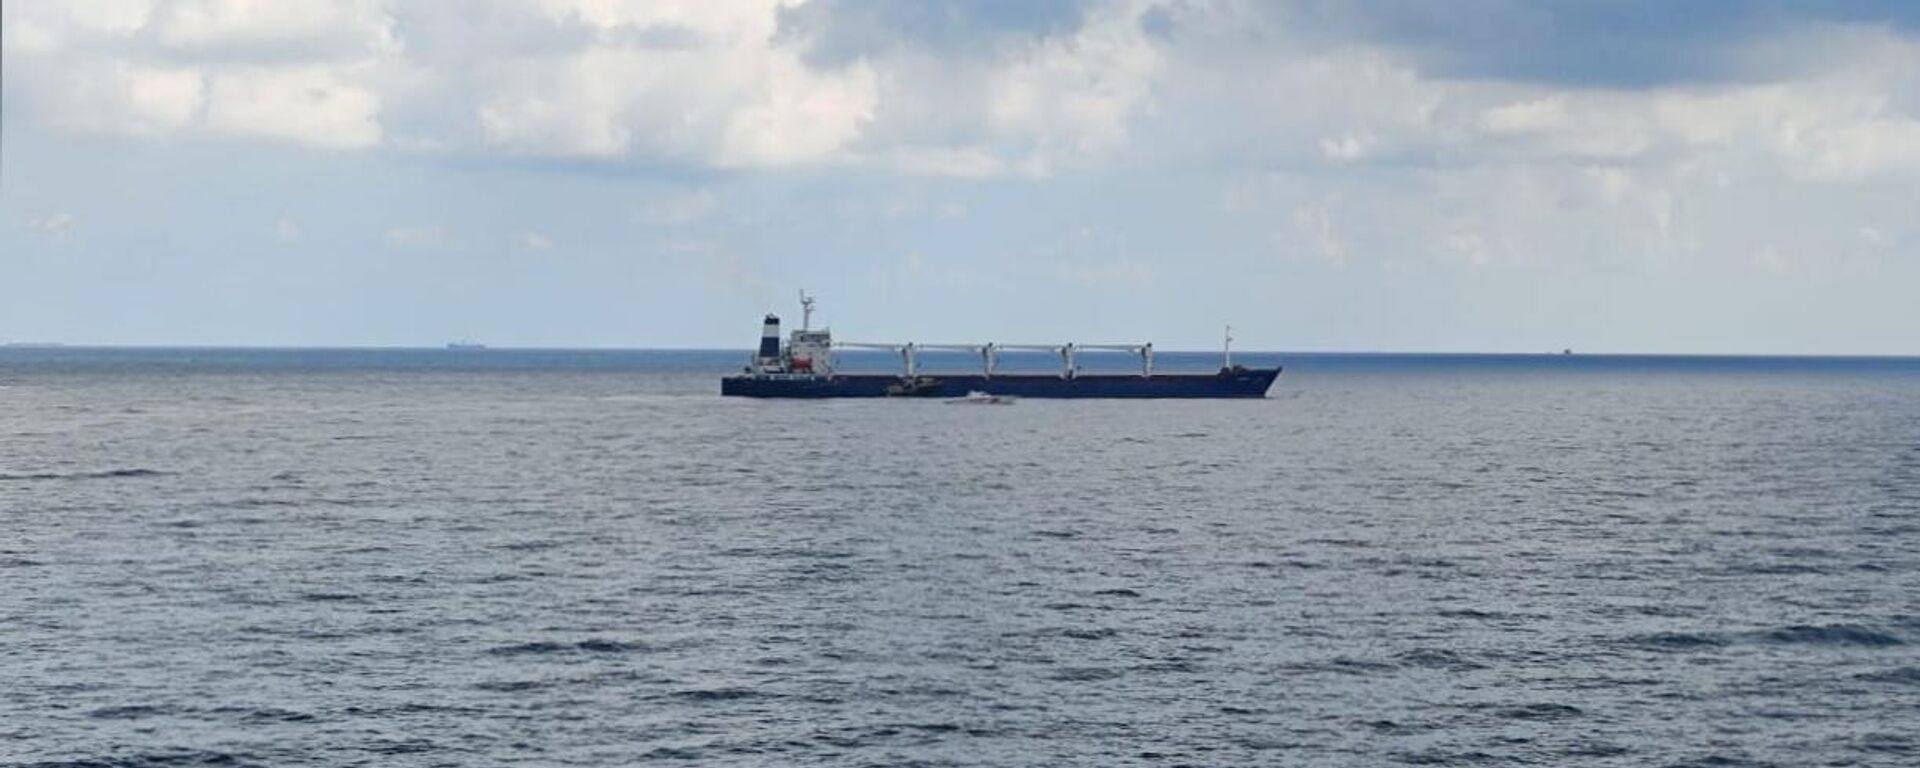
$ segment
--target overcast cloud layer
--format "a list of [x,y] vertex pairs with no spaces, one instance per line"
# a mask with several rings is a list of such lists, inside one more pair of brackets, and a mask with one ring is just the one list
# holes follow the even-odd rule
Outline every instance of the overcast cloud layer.
[[729,3],[598,0],[10,0],[4,4],[5,167],[0,169],[0,268],[8,276],[0,339],[94,343],[437,344],[456,337],[506,345],[747,346],[763,310],[789,311],[794,288],[814,289],[841,335],[931,341],[1152,340],[1163,346],[1207,346],[1232,321],[1243,346],[1274,349],[1920,353],[1920,4],[1851,2],[1286,2],[986,0],[943,6],[893,0]]

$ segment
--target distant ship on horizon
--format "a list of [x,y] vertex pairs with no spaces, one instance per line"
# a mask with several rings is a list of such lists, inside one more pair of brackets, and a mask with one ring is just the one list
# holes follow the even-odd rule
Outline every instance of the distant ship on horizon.
[[449,342],[444,347],[449,350],[484,350],[488,348],[486,344],[480,343],[461,341]]
[[[1281,372],[1281,367],[1251,368],[1232,363],[1230,325],[1223,344],[1221,368],[1215,373],[1155,373],[1153,345],[1074,344],[1054,345],[1008,344],[877,344],[833,341],[830,330],[810,328],[814,299],[802,292],[800,298],[803,310],[802,326],[782,345],[779,316],[765,315],[759,348],[741,374],[722,377],[721,395],[770,398],[907,397],[961,398],[983,396],[1007,396],[1033,398],[1262,398]],[[847,348],[888,350],[901,356],[901,373],[842,374],[835,369],[834,351]],[[1003,374],[996,371],[997,353],[1006,350],[1057,352],[1062,364],[1058,374]],[[1082,350],[1118,351],[1138,355],[1142,367],[1138,374],[1082,374],[1075,357]],[[918,369],[917,354],[923,350],[962,351],[978,354],[981,364],[978,373],[924,373]]]

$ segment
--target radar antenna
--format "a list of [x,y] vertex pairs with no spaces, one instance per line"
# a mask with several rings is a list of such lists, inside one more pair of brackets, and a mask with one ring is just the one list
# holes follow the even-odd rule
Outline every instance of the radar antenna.
[[801,330],[810,330],[810,322],[816,298],[808,295],[804,289],[799,290],[799,298],[803,308],[803,316]]

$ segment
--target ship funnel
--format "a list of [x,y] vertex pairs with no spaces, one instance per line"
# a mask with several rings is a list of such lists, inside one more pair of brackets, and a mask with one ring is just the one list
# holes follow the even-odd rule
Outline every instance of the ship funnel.
[[758,355],[761,359],[777,359],[779,355],[779,318],[775,315],[769,314],[765,317]]

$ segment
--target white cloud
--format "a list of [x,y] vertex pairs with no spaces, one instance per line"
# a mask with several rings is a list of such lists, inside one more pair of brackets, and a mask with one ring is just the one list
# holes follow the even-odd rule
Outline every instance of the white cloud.
[[1488,109],[1482,115],[1479,122],[1482,129],[1491,134],[1499,135],[1536,134],[1564,130],[1569,123],[1566,93],[1558,93],[1550,95],[1522,100]]
[[553,242],[547,235],[537,232],[523,232],[516,239],[516,243],[522,248],[533,251],[549,251],[555,246]]
[[1442,241],[1446,251],[1454,257],[1464,260],[1467,264],[1477,267],[1486,265],[1492,257],[1487,244],[1478,232],[1469,230],[1462,230],[1447,234]]
[[1336,137],[1321,138],[1320,145],[1322,154],[1329,160],[1342,161],[1358,160],[1366,156],[1374,145],[1374,139],[1369,135],[1362,133],[1358,134],[1349,132]]
[[[778,2],[658,7],[652,4],[553,0],[540,5],[552,20],[568,20],[589,30],[586,44],[497,61],[473,61],[473,121],[486,148],[514,154],[616,161],[634,158],[725,168],[761,168],[809,165],[864,167],[913,174],[979,177],[1013,173],[1043,175],[1058,166],[1084,167],[1126,148],[1131,118],[1148,104],[1159,55],[1137,25],[1140,9],[1131,4],[1102,4],[1073,36],[1012,45],[985,58],[951,57],[905,47],[827,67],[807,64],[799,44],[775,35]],[[665,28],[685,30],[683,45],[651,45],[638,33]]]
[[393,29],[394,21],[382,0],[171,0],[157,5],[138,27],[149,33],[158,44],[175,52],[304,58],[387,54],[399,47]]
[[77,225],[77,219],[73,214],[65,212],[57,212],[42,216],[29,218],[26,223],[28,228],[41,236],[51,239],[64,239],[73,233]]
[[38,2],[10,2],[3,5],[6,21],[6,41],[10,53],[38,54],[56,50],[83,41],[98,39],[124,38],[137,32],[147,24],[156,0],[70,0],[61,3],[42,0]]
[[1894,117],[1871,115],[1824,125],[1798,126],[1782,131],[1778,148],[1796,171],[1811,179],[1829,181],[1853,181],[1885,174],[1912,175],[1920,172],[1920,120],[1902,116]]
[[89,132],[115,132],[136,135],[165,134],[190,126],[197,120],[205,104],[205,83],[199,71],[189,68],[139,65],[119,60],[82,60],[24,83],[22,97],[44,122],[56,128]]
[[894,149],[863,157],[859,163],[864,166],[916,175],[946,176],[960,178],[985,178],[1008,173],[1011,167],[1007,160],[987,149],[979,147],[961,148]]
[[[801,63],[797,52],[772,44],[775,3],[656,6],[651,4],[554,0],[542,4],[552,19],[588,24],[594,39],[585,48],[488,64],[480,61],[478,102],[473,111],[487,146],[522,155],[615,159],[637,157],[725,167],[763,167],[832,160],[855,137],[873,110],[875,74],[862,64],[839,71],[816,71]],[[655,46],[631,33],[666,26],[687,31],[695,46]]]
[[871,120],[875,106],[875,75],[872,67],[861,61],[839,73],[822,77],[788,54],[768,60],[763,87],[729,119],[715,164],[725,167],[779,166],[833,158]]
[[1827,23],[1761,46],[1769,58],[1816,57],[1830,63],[1757,81],[1622,88],[1580,88],[1434,75],[1415,52],[1362,38],[1315,37],[1302,15],[1234,3],[1089,0],[1070,29],[980,40],[980,45],[915,45],[908,37],[828,63],[808,61],[805,44],[779,29],[782,0],[674,4],[633,0],[473,0],[456,8],[414,0],[18,0],[7,3],[8,90],[30,119],[63,129],[154,136],[201,134],[281,141],[341,150],[376,148],[725,169],[840,167],[966,178],[1238,163],[1324,168],[1409,163],[1456,167],[1540,163],[1582,166],[1766,165],[1805,182],[1841,183],[1920,174],[1920,46],[1884,28]]
[[90,1],[71,4],[44,0],[8,3],[8,42],[22,44],[9,50],[9,91],[18,91],[25,111],[46,124],[70,130],[152,136],[203,133],[282,140],[341,149],[373,147],[380,138],[373,62],[398,53],[389,18],[379,2],[310,0],[175,0],[163,3]]
[[1126,145],[1131,117],[1149,98],[1151,80],[1161,66],[1161,55],[1140,30],[1137,13],[1132,9],[1105,8],[1098,11],[1077,34],[1069,38],[1048,38],[1006,64],[989,77],[987,115],[993,130],[999,136],[1034,142],[1039,167],[1050,168],[1059,160],[1073,162],[1100,159]]
[[238,136],[273,138],[327,148],[346,149],[370,147],[378,144],[381,134],[377,118],[379,99],[370,89],[353,84],[344,73],[320,67],[262,67],[227,69],[209,78],[204,122],[205,130]]
[[1467,134],[1467,142],[1486,141],[1490,151],[1516,152],[1524,155],[1611,162],[1632,160],[1654,147],[1657,126],[1650,121],[1641,99],[1623,99],[1617,94],[1583,95],[1577,98],[1568,92],[1558,92],[1486,109],[1477,120],[1478,136]]
[[[1701,167],[1718,163],[1745,171],[1777,171],[1807,182],[1850,183],[1890,175],[1912,177],[1920,174],[1920,103],[1897,95],[1920,91],[1920,42],[1872,36],[1855,65],[1792,80],[1745,84],[1657,87],[1638,90],[1556,90],[1536,88],[1521,97],[1483,109],[1471,128],[1452,138],[1451,150],[1469,155],[1535,161],[1575,161]],[[1468,91],[1490,87],[1466,82],[1455,87]]]

